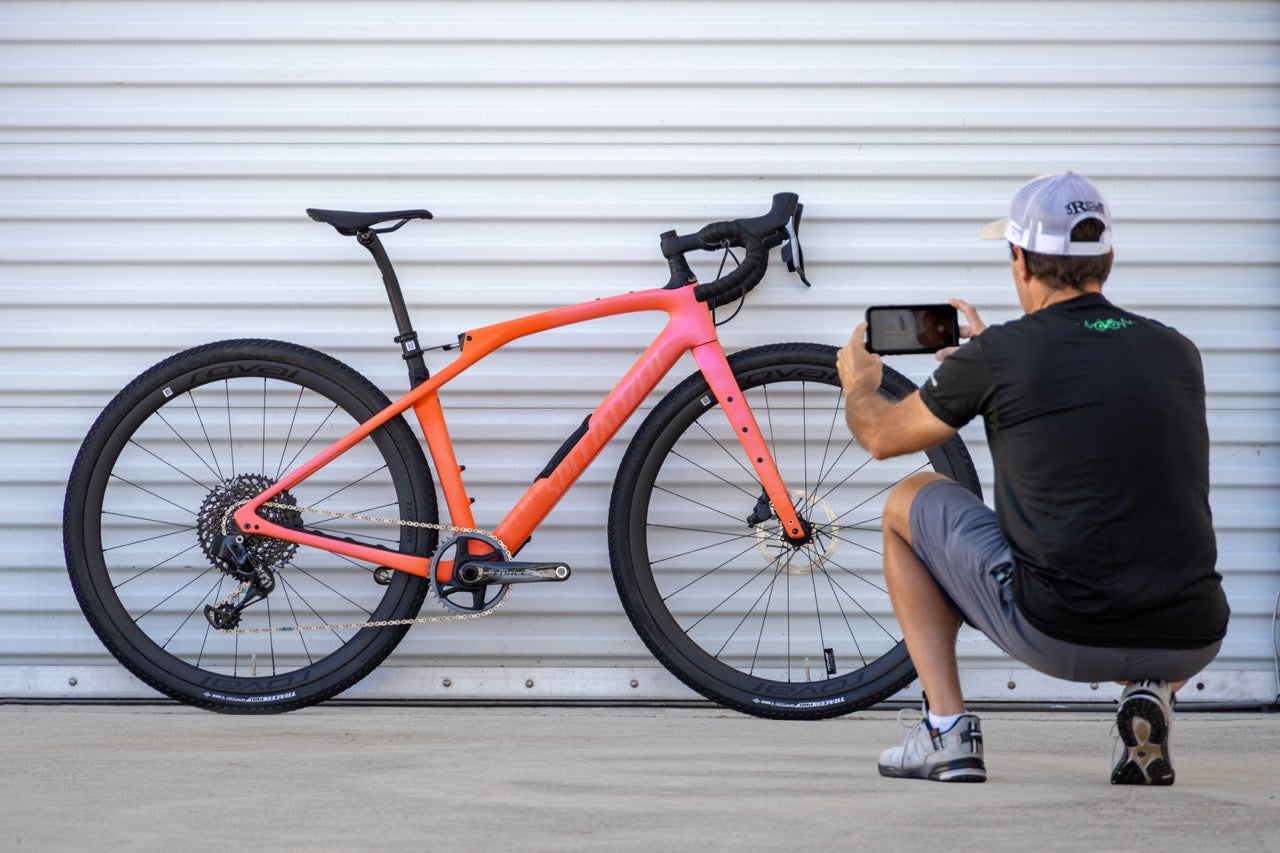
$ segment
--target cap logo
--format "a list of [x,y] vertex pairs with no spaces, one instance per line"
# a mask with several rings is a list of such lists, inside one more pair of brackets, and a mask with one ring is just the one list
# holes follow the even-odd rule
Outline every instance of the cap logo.
[[1086,200],[1074,201],[1065,206],[1065,210],[1068,215],[1075,215],[1080,213],[1089,212],[1105,214],[1105,206],[1102,202]]

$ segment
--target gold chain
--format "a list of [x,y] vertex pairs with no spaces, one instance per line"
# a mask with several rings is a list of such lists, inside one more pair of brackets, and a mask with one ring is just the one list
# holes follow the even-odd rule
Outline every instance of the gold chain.
[[[369,627],[381,627],[477,619],[491,615],[505,605],[510,596],[512,586],[506,585],[501,597],[491,606],[482,611],[393,620],[370,621],[353,623],[257,628],[216,628],[220,633],[229,634],[274,633],[315,630],[359,629]],[[435,530],[457,534],[472,534],[482,536],[496,542],[502,549],[505,560],[510,561],[512,556],[505,545],[492,534],[480,529],[409,520],[385,518],[310,507],[302,507],[291,504],[265,502],[260,506],[297,512],[309,512],[335,517]],[[219,608],[241,594],[252,585],[248,582],[243,582],[214,606]],[[244,501],[228,507],[223,517],[223,532],[227,531],[232,513],[249,502]]]

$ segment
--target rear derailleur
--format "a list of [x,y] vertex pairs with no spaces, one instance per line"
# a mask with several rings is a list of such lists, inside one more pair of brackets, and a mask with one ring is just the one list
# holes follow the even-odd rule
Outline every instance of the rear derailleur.
[[229,597],[216,605],[205,605],[204,614],[210,625],[220,631],[233,630],[239,626],[242,612],[252,603],[266,598],[275,589],[275,577],[270,568],[265,565],[246,547],[244,535],[235,534],[222,536],[215,555],[223,572],[241,583],[241,587]]

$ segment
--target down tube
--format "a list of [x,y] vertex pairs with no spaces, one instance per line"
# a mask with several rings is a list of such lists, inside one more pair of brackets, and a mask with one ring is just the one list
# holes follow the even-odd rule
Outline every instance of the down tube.
[[804,531],[788,491],[783,482],[754,416],[733,374],[721,345],[716,342],[701,345],[693,349],[693,355],[740,441],[789,538],[796,540],[804,539]]
[[695,351],[707,334],[697,314],[687,312],[674,319],[671,324],[641,356],[587,420],[587,427],[556,467],[535,482],[494,530],[495,535],[516,553],[536,528],[660,381],[686,351]]

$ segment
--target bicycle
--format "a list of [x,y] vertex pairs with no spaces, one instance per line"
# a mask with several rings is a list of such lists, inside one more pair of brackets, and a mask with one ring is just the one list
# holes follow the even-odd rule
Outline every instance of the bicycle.
[[[314,349],[272,340],[229,340],[195,347],[160,362],[129,383],[100,414],[80,448],[69,479],[64,510],[64,545],[71,582],[85,617],[108,650],[141,681],[182,702],[221,712],[262,713],[295,710],[340,694],[380,665],[414,623],[479,618],[498,611],[519,583],[565,581],[573,570],[560,560],[515,561],[535,529],[684,352],[700,367],[656,404],[635,433],[616,474],[608,516],[608,546],[615,585],[630,622],[656,658],[690,688],[727,707],[770,718],[814,719],[847,713],[887,698],[915,677],[882,588],[879,507],[894,482],[928,466],[980,492],[970,457],[959,437],[916,457],[875,463],[848,434],[833,346],[811,343],[772,344],[726,355],[717,336],[715,310],[742,300],[763,278],[773,247],[806,284],[798,233],[803,208],[795,194],[779,193],[766,216],[713,223],[694,233],[660,235],[671,276],[665,286],[563,307],[464,332],[441,349],[457,353],[450,365],[431,376],[381,235],[432,215],[423,209],[374,213],[309,209],[310,217],[356,239],[374,256],[391,304],[411,389],[394,402],[354,369]],[[491,530],[477,526],[438,392],[452,380],[513,340],[593,319],[643,311],[666,312],[667,324],[616,386],[561,446],[510,511]],[[684,256],[693,250],[743,250],[739,266],[710,282],[698,283]],[[886,366],[882,393],[901,398],[915,385]],[[418,615],[429,592],[444,606],[435,616]],[[413,410],[432,464],[403,416]],[[434,478],[438,478],[449,521],[440,522]]]

